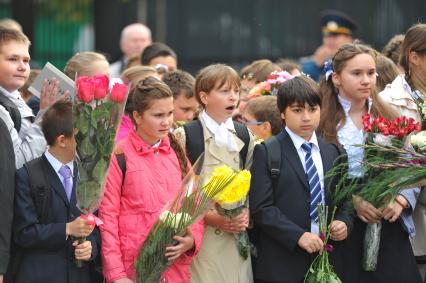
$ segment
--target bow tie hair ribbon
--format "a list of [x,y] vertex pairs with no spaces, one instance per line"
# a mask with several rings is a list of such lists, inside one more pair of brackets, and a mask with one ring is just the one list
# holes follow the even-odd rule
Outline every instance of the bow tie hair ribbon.
[[324,64],[324,66],[323,73],[324,71],[326,81],[328,81],[329,77],[333,74],[333,68],[332,61],[331,59],[327,59]]

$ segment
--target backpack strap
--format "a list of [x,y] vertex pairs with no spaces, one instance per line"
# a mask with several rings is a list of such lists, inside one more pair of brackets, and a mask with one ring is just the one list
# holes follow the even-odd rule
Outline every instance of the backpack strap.
[[19,133],[21,126],[21,116],[19,110],[15,104],[2,92],[0,90],[0,105],[2,105],[8,112],[14,124],[14,127],[18,133]]
[[115,154],[115,156],[117,160],[117,162],[121,170],[122,174],[122,178],[121,191],[124,184],[126,172],[126,163],[124,155],[124,153],[118,153],[120,154]]
[[270,172],[273,184],[274,189],[276,188],[278,181],[280,173],[281,167],[281,146],[278,140],[275,136],[271,136],[270,138],[262,142],[266,149],[267,155],[267,161],[268,169]]
[[[191,163],[194,164],[198,158],[204,151],[204,137],[202,125],[199,119],[185,124],[183,126],[185,132],[186,142],[186,150],[187,156]],[[250,140],[250,136],[247,128],[244,124],[234,121],[234,127],[236,131],[238,137],[244,142],[244,146],[240,151],[240,158],[242,162],[242,167],[244,168],[248,151],[248,148]]]
[[202,125],[199,120],[195,120],[190,122],[183,125],[185,133],[186,141],[185,147],[187,156],[191,163],[193,165],[201,154],[204,152],[204,137]]
[[244,144],[243,148],[239,152],[242,165],[241,168],[243,168],[245,167],[248,150],[248,148],[250,140],[250,135],[247,128],[244,124],[234,121],[234,127],[236,131],[237,135],[244,143]]
[[28,162],[24,166],[28,173],[32,199],[33,199],[36,210],[37,216],[40,223],[47,223],[49,209],[51,197],[51,188],[49,180],[47,176],[47,170],[46,161],[41,157]]

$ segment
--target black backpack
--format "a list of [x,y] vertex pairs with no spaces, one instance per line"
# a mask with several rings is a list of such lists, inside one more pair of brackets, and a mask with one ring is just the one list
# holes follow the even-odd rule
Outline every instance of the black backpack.
[[9,115],[14,123],[14,127],[18,133],[19,133],[21,126],[21,116],[19,110],[15,104],[2,92],[0,90],[0,105],[1,105],[8,111]]
[[[29,178],[30,190],[31,196],[33,200],[39,222],[45,224],[47,223],[48,214],[52,192],[51,191],[50,184],[48,179],[47,174],[46,164],[42,157],[33,160],[25,164],[24,165],[28,173]],[[12,247],[11,258],[8,274],[12,279],[16,274],[22,261],[23,256],[24,252],[23,250]]]
[[28,173],[32,199],[33,199],[37,214],[38,219],[40,223],[46,223],[47,221],[51,197],[51,193],[52,194],[49,180],[47,176],[47,168],[46,163],[42,157],[33,160],[29,162],[24,165]]
[[[187,157],[193,165],[198,158],[204,151],[204,138],[202,125],[199,120],[195,120],[185,124],[183,126],[185,132],[186,140],[186,149]],[[250,140],[250,136],[247,128],[244,124],[234,121],[234,126],[238,137],[244,142],[244,146],[239,152],[242,165],[243,169],[246,162],[248,147]]]
[[280,174],[281,166],[281,146],[278,140],[275,136],[271,136],[271,137],[261,143],[265,146],[267,155],[267,165],[271,176],[273,187],[273,189],[277,189],[276,188]]

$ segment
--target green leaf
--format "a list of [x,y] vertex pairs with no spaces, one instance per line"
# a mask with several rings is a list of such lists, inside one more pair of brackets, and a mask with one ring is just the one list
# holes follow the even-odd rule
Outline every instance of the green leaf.
[[108,157],[110,156],[115,144],[114,140],[112,139],[113,140],[108,140],[105,145],[103,149],[102,154],[104,157]]
[[81,104],[84,106],[84,110],[89,117],[90,117],[91,113],[93,109],[92,109],[91,105],[84,103]]
[[91,120],[92,124],[95,129],[99,129],[103,128],[104,125],[109,116],[109,114],[108,110],[103,107],[103,104],[99,106],[91,113]]
[[80,181],[77,187],[77,204],[80,209],[84,212],[92,212],[91,210],[95,208],[96,205],[100,198],[101,190],[101,185],[98,183],[93,181],[83,182]]
[[93,176],[99,183],[102,182],[103,179],[106,173],[107,165],[108,165],[106,161],[102,158],[97,162],[97,163],[93,171]]
[[96,154],[96,145],[92,144],[88,136],[85,136],[80,146],[78,147],[80,150],[79,154],[81,155],[80,157],[82,158],[87,156],[91,156]]
[[88,177],[89,178],[86,171],[81,162],[79,162],[78,165],[80,182],[84,182],[88,181]]
[[74,127],[78,129],[79,133],[83,134],[83,135],[87,134],[89,126],[88,122],[88,118],[82,115],[81,115],[77,117],[76,118],[75,122]]

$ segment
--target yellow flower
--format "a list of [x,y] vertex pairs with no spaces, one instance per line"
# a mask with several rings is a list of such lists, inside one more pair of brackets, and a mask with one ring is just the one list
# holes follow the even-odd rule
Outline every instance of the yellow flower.
[[241,170],[237,175],[232,182],[215,197],[215,199],[219,205],[229,205],[239,203],[245,200],[250,187],[250,182],[251,176],[250,172],[246,170]]
[[218,192],[222,191],[223,187],[224,183],[225,184],[235,177],[235,172],[229,166],[223,165],[224,166],[219,166],[214,168],[212,175],[205,185],[203,186],[203,190],[207,197],[211,199],[215,197],[216,196]]
[[223,165],[224,166],[219,166],[215,168],[214,169],[212,173],[212,177],[221,177],[229,175],[233,173],[233,171],[229,166]]

